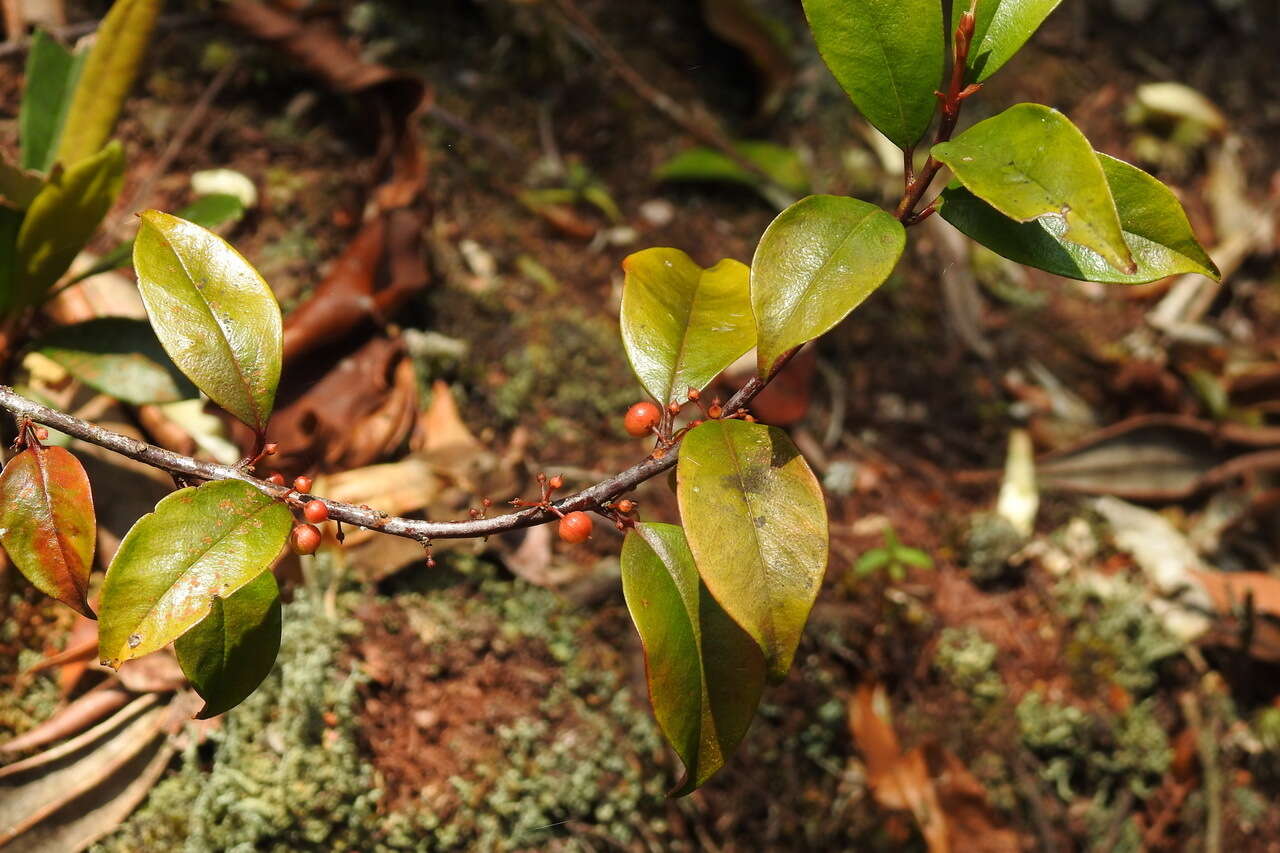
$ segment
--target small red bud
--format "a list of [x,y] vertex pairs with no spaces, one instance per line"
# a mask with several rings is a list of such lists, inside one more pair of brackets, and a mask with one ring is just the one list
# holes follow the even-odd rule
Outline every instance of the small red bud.
[[696,388],[690,387],[687,392],[687,395],[690,401],[695,401],[699,400],[700,396],[700,392]]
[[48,439],[48,430],[42,426],[37,426],[34,431],[36,439],[43,442]]
[[283,486],[284,484],[284,476],[279,472],[273,472],[266,478],[268,482],[276,485]]
[[673,401],[669,403],[667,408],[670,413],[674,415],[678,414],[681,408],[679,404]]
[[719,419],[723,414],[723,408],[718,404],[713,403],[707,410],[708,417],[712,419]]
[[559,489],[563,487],[564,483],[563,477],[560,475],[556,475],[551,477],[548,483],[549,487],[553,490]]
[[304,493],[309,493],[313,485],[313,480],[310,476],[298,476],[293,482],[293,486],[294,490]]
[[263,448],[263,456],[270,456],[275,455],[278,451],[278,443],[266,443]]
[[615,504],[618,511],[625,514],[630,513],[637,507],[635,501],[628,499],[624,499]]

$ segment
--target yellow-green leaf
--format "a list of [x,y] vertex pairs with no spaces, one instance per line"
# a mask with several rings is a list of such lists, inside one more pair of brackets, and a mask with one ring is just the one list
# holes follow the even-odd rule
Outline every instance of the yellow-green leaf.
[[88,477],[78,460],[65,449],[58,447],[31,447],[14,456],[0,474],[0,542],[15,565],[36,588],[90,618],[94,617],[87,600],[87,590],[96,539],[96,519]]
[[25,85],[19,115],[19,132],[22,167],[47,173],[51,168],[73,96],[87,54],[84,50],[73,54],[42,30],[37,30],[32,39],[25,69]]
[[32,350],[57,363],[78,379],[93,388],[127,403],[138,405],[174,402],[199,396],[196,389],[177,369],[164,351],[151,327],[146,321],[123,317],[101,317],[81,323],[56,327],[32,346]]
[[155,23],[163,5],[163,0],[116,0],[98,29],[78,79],[58,143],[56,161],[71,165],[95,154],[107,144],[125,99],[137,76]]
[[209,614],[194,627],[175,641],[175,651],[182,670],[206,704],[195,718],[206,719],[228,711],[248,697],[271,671],[280,647],[282,623],[282,611],[277,583],[272,571],[265,571],[226,598],[215,596]]
[[1062,238],[1062,220],[1050,217],[1027,223],[1012,221],[954,181],[943,193],[942,217],[969,237],[1009,259],[1070,278],[1109,283],[1138,284],[1186,273],[1200,273],[1215,279],[1221,278],[1216,265],[1198,242],[1183,209],[1173,192],[1147,173],[1124,162],[1100,153],[1098,156],[1115,199],[1124,236],[1137,267],[1131,275],[1114,270],[1098,253]]
[[60,174],[55,172],[32,201],[19,230],[17,240],[17,266],[13,304],[19,307],[36,304],[65,272],[96,230],[115,200],[122,185],[124,164],[123,149],[114,141],[95,155],[72,165]]
[[1104,171],[1087,139],[1065,116],[1050,107],[1025,102],[977,124],[949,142],[933,146],[932,155],[946,164],[967,189],[1009,218],[1026,223],[1046,216],[1059,218],[1063,224],[1060,237],[1095,251],[1118,271],[1132,275],[1137,269],[1124,237],[1117,210]]
[[905,248],[905,230],[895,218],[878,207],[856,199],[819,194],[801,200],[778,215],[762,235],[751,265],[751,299],[758,329],[758,363],[760,375],[767,375],[783,352],[818,337],[835,326],[888,278]]
[[631,366],[647,391],[663,404],[687,401],[689,388],[700,390],[755,344],[756,335],[750,300],[748,267],[728,258],[705,270],[679,249],[655,248],[632,254],[623,261],[625,276],[621,313],[622,338]]
[[287,506],[239,480],[227,480],[182,489],[162,499],[153,512],[141,518],[126,535],[108,569],[101,596],[99,649],[102,660],[112,667],[159,649],[186,633],[209,613],[215,597],[226,598],[268,569],[279,554],[292,527],[293,516]]
[[764,652],[770,678],[778,681],[786,675],[826,570],[828,551],[828,528],[825,504],[818,481],[787,435],[777,428],[736,420],[709,421],[691,431],[683,441],[677,471],[677,493],[684,529],[700,576],[712,594],[733,620],[751,635]]
[[626,535],[620,556],[624,596],[644,649],[650,698],[659,726],[685,765],[686,774],[670,793],[680,797],[694,791],[719,770],[737,747],[748,728],[763,689],[765,676],[763,656],[752,638],[733,622],[701,583],[682,529],[673,524],[641,523]]
[[897,146],[904,149],[915,145],[926,132],[938,105],[934,92],[942,87],[946,49],[942,4],[937,0],[804,0],[803,4],[818,50],[838,82],[862,114]]
[[[968,80],[975,82],[985,81],[1017,53],[1043,22],[1060,4],[1062,0],[982,0],[976,5],[975,30],[966,64]],[[958,21],[961,14],[969,8],[971,0],[953,0],[953,21]]]
[[194,223],[154,210],[143,212],[133,254],[140,292],[158,338],[175,364],[213,401],[259,432],[264,432],[272,410],[282,365],[282,319],[274,294],[252,265],[223,239]]

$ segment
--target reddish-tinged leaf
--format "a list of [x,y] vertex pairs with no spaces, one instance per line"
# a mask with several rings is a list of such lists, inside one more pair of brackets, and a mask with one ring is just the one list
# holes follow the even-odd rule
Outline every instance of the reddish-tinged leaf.
[[95,544],[96,524],[90,485],[84,469],[72,454],[60,447],[34,447],[23,451],[10,460],[0,475],[0,541],[16,566],[38,589],[88,617],[94,618],[86,597]]

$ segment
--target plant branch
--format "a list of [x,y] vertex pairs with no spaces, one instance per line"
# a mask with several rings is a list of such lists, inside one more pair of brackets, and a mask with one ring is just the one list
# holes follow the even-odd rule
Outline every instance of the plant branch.
[[[24,398],[7,386],[0,385],[0,409],[61,431],[73,437],[159,469],[185,477],[207,481],[239,479],[272,498],[283,499],[300,496],[292,489],[257,478],[241,468],[198,460],[128,437]],[[435,539],[477,538],[558,521],[557,512],[537,507],[490,518],[443,522],[395,517],[365,506],[357,506],[310,495],[304,496],[324,501],[333,520],[425,543]],[[676,465],[679,447],[673,447],[658,459],[650,457],[609,478],[551,505],[561,513],[583,510],[601,510],[606,503]],[[780,358],[768,378],[753,377],[724,406],[725,416],[741,411],[760,393],[794,355],[794,349]]]
[[[946,142],[950,140],[957,124],[963,101],[981,88],[981,84],[964,85],[965,68],[975,27],[974,9],[976,1],[967,12],[963,13],[957,25],[953,42],[954,47],[951,73],[947,91],[936,93],[940,99],[941,117],[934,144]],[[932,213],[932,209],[918,214],[914,211],[943,165],[931,155],[917,175],[909,166],[906,170],[905,189],[894,214],[904,225],[915,225]],[[912,149],[907,149],[907,163],[911,161]]]

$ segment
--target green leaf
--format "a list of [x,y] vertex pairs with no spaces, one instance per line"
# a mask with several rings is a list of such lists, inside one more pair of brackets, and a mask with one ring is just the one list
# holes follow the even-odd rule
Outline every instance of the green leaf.
[[17,237],[18,272],[15,284],[15,305],[22,306],[37,304],[57,280],[63,275],[94,233],[114,202],[122,185],[124,165],[123,151],[119,143],[112,143],[96,155],[74,164],[59,175],[55,172],[32,202],[25,216]]
[[[723,182],[758,187],[764,182],[760,175],[745,168],[720,151],[704,147],[696,147],[679,153],[657,169],[654,176],[663,181],[712,182]],[[746,159],[760,168],[769,179],[783,188],[797,194],[809,192],[810,181],[803,163],[795,151],[787,147],[764,141],[740,141],[733,144],[735,149]]]
[[71,453],[60,447],[32,447],[13,456],[0,475],[0,540],[12,561],[28,580],[41,591],[90,618],[95,618],[86,598],[96,539],[96,521],[88,477],[80,463]]
[[803,5],[819,51],[835,78],[867,120],[900,148],[914,147],[929,127],[937,105],[935,91],[941,88],[947,58],[942,5],[938,0],[804,0]]
[[4,205],[0,205],[0,316],[6,314],[12,305],[15,295],[17,272],[17,251],[16,247],[17,237],[23,218],[23,213]]
[[933,568],[933,560],[928,554],[921,550],[913,547],[902,546],[895,549],[893,555],[895,560],[903,564],[925,569],[929,569]]
[[156,20],[164,0],[116,0],[99,27],[78,79],[58,142],[56,160],[65,164],[74,164],[99,152],[110,138],[125,99],[137,76]]
[[54,157],[87,52],[72,53],[43,31],[37,30],[32,39],[25,70],[26,83],[19,112],[19,131],[22,168],[47,172],[53,167]]
[[277,583],[272,571],[265,571],[226,598],[214,596],[209,614],[194,627],[175,641],[175,651],[182,670],[206,704],[195,719],[206,719],[224,713],[237,705],[250,695],[271,671],[279,650],[282,626],[282,611]]
[[786,675],[824,575],[828,553],[827,513],[818,481],[787,435],[777,428],[735,420],[709,421],[691,431],[684,439],[677,469],[677,494],[685,532],[699,572],[708,589],[730,616],[757,641],[764,653],[771,679],[780,680]]
[[1137,269],[1123,235],[1116,205],[1100,162],[1083,134],[1060,112],[1044,106],[1030,103],[1017,105],[968,129],[953,140],[933,146],[932,155],[947,164],[966,188],[1008,217],[1025,223],[1048,215],[1063,220],[1062,238],[1098,252],[1117,271],[1132,275]]
[[[239,220],[243,216],[245,209],[243,202],[236,196],[225,194],[211,194],[199,198],[189,205],[179,210],[176,216],[208,229],[215,229],[228,222]],[[129,265],[135,241],[129,240],[102,255],[92,266],[75,276],[72,281],[78,281]]]
[[128,531],[107,571],[100,604],[100,656],[104,663],[113,667],[156,650],[186,633],[209,613],[215,596],[226,598],[268,569],[280,552],[291,529],[293,518],[289,508],[242,481],[226,480],[182,489],[161,499],[154,512],[144,516]]
[[197,390],[174,366],[146,321],[122,317],[101,317],[81,323],[57,327],[34,344],[33,350],[51,359],[87,385],[124,402],[136,405],[173,402],[198,396]]
[[[966,64],[968,71],[966,79],[972,82],[984,82],[1018,52],[1045,20],[1060,4],[1061,0],[981,0],[976,7],[975,30]],[[961,14],[969,8],[971,0],[953,0],[953,21],[958,21]]]
[[855,573],[860,576],[867,576],[883,568],[890,562],[891,554],[887,548],[875,548],[860,555],[854,566]]
[[1111,283],[1140,284],[1183,273],[1200,273],[1217,280],[1221,277],[1215,264],[1196,239],[1185,212],[1172,191],[1150,175],[1129,164],[1103,154],[1097,154],[1117,205],[1124,237],[1137,266],[1133,274],[1118,273],[1094,251],[1062,239],[1062,219],[1051,218],[1025,223],[1012,221],[954,181],[943,193],[940,212],[944,219],[972,239],[1011,260],[1073,279]]
[[782,212],[765,231],[756,250],[751,267],[751,298],[758,328],[758,362],[761,375],[767,375],[778,358],[788,350],[817,337],[834,327],[889,277],[905,246],[905,230],[894,217],[872,204],[846,197],[819,195],[803,199]]
[[151,209],[141,214],[142,220],[134,247],[134,264],[143,301],[160,341],[176,365],[212,400],[258,432],[264,432],[272,409],[282,364],[282,323],[280,309],[269,287],[249,262],[220,237],[195,224]]
[[686,774],[669,795],[682,797],[700,786],[722,767],[744,737],[762,693],[765,675],[763,656],[752,638],[729,617],[701,583],[684,534],[677,525],[642,523],[626,535],[620,556],[624,596],[643,645],[650,698],[659,726],[685,765]]
[[749,269],[737,260],[726,259],[707,269],[701,268],[682,251],[669,248],[651,248],[628,256],[623,262],[625,276],[621,312],[622,337],[630,363],[645,389],[662,404],[687,401],[689,387],[700,390],[755,344],[756,335],[750,300]]

